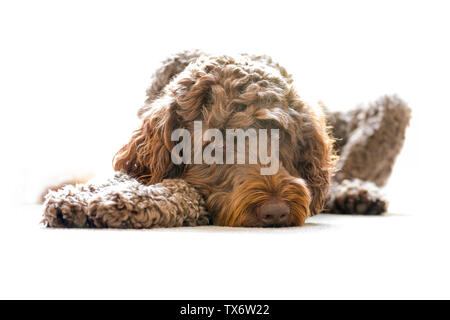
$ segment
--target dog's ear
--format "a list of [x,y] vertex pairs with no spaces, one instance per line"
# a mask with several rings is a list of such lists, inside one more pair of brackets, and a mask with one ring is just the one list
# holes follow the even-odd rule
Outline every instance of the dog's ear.
[[144,113],[140,115],[142,123],[140,128],[134,132],[129,142],[120,149],[116,154],[113,161],[113,165],[115,170],[124,172],[146,184],[153,184],[161,182],[165,178],[174,178],[180,176],[183,170],[183,166],[174,164],[171,160],[171,151],[174,145],[171,139],[171,135],[178,125],[178,117],[175,111],[175,102],[169,103],[161,103],[161,101],[155,101],[151,107]]
[[334,141],[329,134],[324,115],[322,109],[315,109],[304,103],[296,96],[290,104],[297,110],[301,110],[299,117],[300,132],[298,141],[299,145],[299,160],[297,168],[300,176],[306,181],[311,192],[312,199],[310,206],[311,215],[318,214],[323,210],[327,197],[336,162],[336,157],[333,150],[333,145]]

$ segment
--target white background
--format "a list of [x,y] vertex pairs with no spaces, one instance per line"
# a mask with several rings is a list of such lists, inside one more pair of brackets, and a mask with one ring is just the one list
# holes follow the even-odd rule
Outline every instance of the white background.
[[[448,219],[448,129],[450,76],[449,5],[444,1],[277,1],[1,1],[0,6],[0,73],[1,195],[13,207],[0,211],[1,244],[5,260],[0,263],[0,279],[9,279],[8,286],[0,284],[1,297],[200,297],[221,297],[270,298],[359,297],[356,286],[363,297],[449,297],[448,288],[439,284],[448,283],[448,242],[446,223]],[[274,249],[270,233],[245,234],[237,243],[233,242],[234,233],[192,233],[191,243],[196,245],[195,250],[177,247],[173,233],[127,233],[126,243],[153,241],[160,234],[164,241],[149,245],[149,253],[156,244],[159,258],[176,252],[190,272],[183,277],[175,266],[159,265],[159,276],[164,280],[171,271],[179,284],[171,292],[160,280],[157,290],[120,281],[111,289],[106,278],[99,280],[104,291],[78,281],[70,293],[51,291],[52,286],[34,282],[54,256],[62,255],[78,267],[94,260],[102,266],[113,262],[129,270],[141,262],[152,263],[151,256],[142,257],[136,248],[123,248],[115,233],[106,233],[99,240],[109,239],[117,246],[86,255],[85,259],[71,258],[70,253],[53,252],[43,246],[41,255],[36,254],[36,244],[48,246],[57,238],[61,251],[65,240],[78,241],[77,233],[45,233],[40,229],[32,236],[12,234],[17,225],[7,225],[8,220],[30,223],[17,203],[33,203],[44,186],[74,175],[109,172],[113,155],[137,126],[136,111],[142,104],[151,73],[168,54],[191,48],[199,48],[207,52],[242,52],[271,55],[294,75],[297,89],[304,98],[313,103],[321,100],[332,109],[345,109],[374,100],[383,94],[397,94],[409,103],[413,111],[413,118],[405,146],[386,191],[391,201],[390,212],[411,216],[413,228],[402,229],[403,224],[395,219],[389,228],[393,248],[399,246],[399,252],[378,253],[371,267],[353,272],[345,260],[353,256],[358,267],[378,242],[362,244],[356,239],[345,253],[339,255],[324,237],[333,234],[346,244],[360,232],[346,233],[340,229],[328,233],[323,231],[303,239],[320,244],[308,250],[313,268],[287,268],[289,275],[295,278],[316,271],[303,290],[279,283],[271,286],[269,279],[275,281],[272,272],[284,274],[268,255],[254,269],[242,267],[241,263],[257,259],[247,252],[257,240],[267,244],[267,252],[260,246],[255,252],[263,256],[272,249],[277,259],[285,258],[287,264],[305,253],[300,242],[298,251]],[[332,261],[339,265],[336,276],[324,275],[328,270],[315,249],[337,254]],[[228,252],[227,257],[207,253],[215,249],[212,240],[225,241],[220,247]],[[290,231],[275,242],[281,246],[287,241],[301,241],[303,234],[298,238]],[[393,273],[386,266],[403,251],[410,255],[398,263]],[[134,264],[115,257],[114,247],[119,249]],[[389,220],[377,221],[366,234],[377,235],[377,227]],[[218,286],[208,286],[200,273],[203,267],[208,281],[216,282]],[[16,288],[20,277],[28,281],[29,286]],[[365,282],[360,279],[373,282],[373,288],[359,288]],[[403,235],[418,242],[400,242]],[[403,276],[395,288],[388,286]],[[197,248],[210,240],[204,251]],[[11,256],[21,259],[11,265]],[[114,271],[96,271],[111,276]],[[181,238],[189,237],[190,232],[182,232]],[[284,283],[289,283],[287,276],[280,276]],[[414,290],[408,287],[414,277]],[[343,280],[342,275],[357,277]]]

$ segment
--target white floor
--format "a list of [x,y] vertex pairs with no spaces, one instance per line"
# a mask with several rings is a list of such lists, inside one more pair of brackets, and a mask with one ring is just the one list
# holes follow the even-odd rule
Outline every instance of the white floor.
[[21,206],[0,225],[0,298],[183,298],[221,299],[339,298],[450,298],[450,284],[448,248],[450,238],[447,231],[449,219],[444,220],[431,217],[425,221],[416,217],[396,214],[379,217],[321,215],[311,218],[306,227],[285,229],[238,229],[211,227],[166,229],[138,231],[90,230],[66,230],[46,229],[39,225],[41,206]]

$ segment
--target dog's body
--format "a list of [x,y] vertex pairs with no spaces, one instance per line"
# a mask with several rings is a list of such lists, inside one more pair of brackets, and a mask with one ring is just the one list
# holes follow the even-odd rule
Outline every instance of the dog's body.
[[[377,189],[386,183],[404,140],[404,133],[410,119],[410,110],[399,98],[384,97],[366,109],[360,108],[347,113],[331,113],[310,106],[301,100],[293,86],[293,80],[286,70],[267,56],[211,56],[196,51],[180,53],[168,59],[154,75],[145,105],[137,113],[143,124],[132,136],[129,142],[115,155],[114,168],[145,185],[159,184],[166,179],[180,179],[200,194],[205,207],[215,224],[229,226],[288,226],[303,225],[307,217],[320,213],[327,204],[328,211],[340,213],[379,214],[386,210],[386,202]],[[171,135],[174,130],[181,128],[194,131],[194,121],[199,121],[204,129],[215,129],[221,132],[231,129],[279,129],[279,157],[280,167],[277,173],[266,176],[260,175],[261,163],[227,164],[173,164],[171,152],[175,145]],[[121,212],[129,218],[130,212],[125,212],[122,207]]]

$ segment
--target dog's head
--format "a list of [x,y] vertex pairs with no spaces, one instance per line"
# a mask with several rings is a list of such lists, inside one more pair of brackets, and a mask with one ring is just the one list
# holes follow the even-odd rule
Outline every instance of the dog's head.
[[[302,225],[308,216],[319,213],[322,209],[327,195],[334,163],[332,151],[332,141],[328,135],[324,117],[320,110],[315,110],[300,99],[292,86],[292,81],[283,68],[261,59],[242,56],[235,58],[224,56],[220,57],[201,57],[191,64],[165,87],[159,97],[141,110],[142,126],[133,135],[129,143],[116,154],[114,163],[115,169],[124,171],[146,184],[158,183],[165,178],[181,177],[196,187],[205,198],[208,209],[217,225],[236,226],[277,226]],[[241,129],[247,133],[256,133],[255,140],[258,144],[257,150],[252,148],[250,134],[244,140],[244,147],[238,151],[238,145],[233,149],[225,148],[226,142],[237,141],[237,137],[228,138],[227,134],[234,129]],[[194,147],[182,150],[178,155],[187,161],[180,163],[174,160],[173,150],[179,142],[173,140],[173,133],[181,127],[192,135],[182,137],[184,142],[191,142]],[[276,163],[277,167],[269,174],[261,173],[271,165],[257,157],[250,161],[254,150],[260,151],[262,146]],[[223,161],[210,162],[200,161],[192,151],[197,143],[200,148],[200,157],[208,154]],[[259,139],[265,129],[267,139]],[[196,125],[201,128],[200,135],[196,134]],[[238,161],[239,155],[244,155],[244,161]]]

